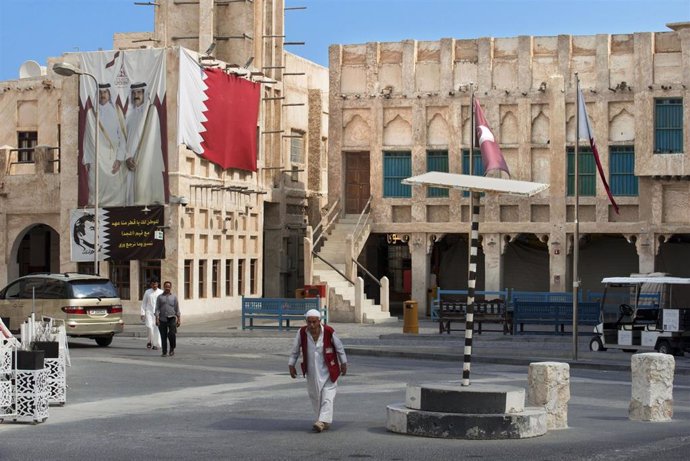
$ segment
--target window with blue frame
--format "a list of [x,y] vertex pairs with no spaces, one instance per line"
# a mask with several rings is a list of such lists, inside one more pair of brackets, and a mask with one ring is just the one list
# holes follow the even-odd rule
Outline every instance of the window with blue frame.
[[411,186],[402,184],[402,180],[412,176],[411,171],[411,151],[383,151],[383,197],[411,197]]
[[655,130],[654,153],[679,153],[683,152],[683,102],[682,98],[661,98],[655,100]]
[[[442,172],[449,172],[448,151],[446,150],[429,150],[427,153],[427,171],[429,172],[433,171]],[[427,197],[449,197],[448,189],[444,188],[427,187]]]
[[[473,175],[478,176],[484,176],[484,168],[481,156],[481,152],[478,148],[474,148],[472,157],[473,171]],[[462,149],[462,174],[469,175],[470,173],[470,153],[469,149]],[[464,190],[463,197],[469,197],[469,192]]]
[[[596,166],[593,154],[590,147],[579,146],[579,196],[596,196]],[[575,196],[574,188],[575,184],[575,156],[574,147],[567,147],[567,196]]]
[[635,158],[633,145],[627,145],[623,146],[609,146],[609,178],[611,191],[614,196],[638,196],[638,179],[634,174]]

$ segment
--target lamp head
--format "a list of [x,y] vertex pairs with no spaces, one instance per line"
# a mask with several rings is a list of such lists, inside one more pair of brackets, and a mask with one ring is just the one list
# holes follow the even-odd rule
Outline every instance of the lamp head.
[[80,76],[83,72],[78,68],[70,63],[63,62],[54,64],[53,68],[54,72],[60,75],[68,77],[76,74]]

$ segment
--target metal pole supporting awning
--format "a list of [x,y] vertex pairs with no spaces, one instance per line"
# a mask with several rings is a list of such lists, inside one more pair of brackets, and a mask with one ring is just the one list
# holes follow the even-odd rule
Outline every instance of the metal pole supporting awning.
[[[479,192],[491,192],[524,196],[531,196],[547,189],[550,185],[538,183],[499,178],[438,172],[428,172],[423,174],[402,180],[403,184],[414,186],[427,186],[441,188],[457,189],[470,192],[472,208],[471,219],[471,242],[470,255],[477,255],[479,207]],[[465,341],[462,386],[470,386],[470,371],[472,347],[472,339],[474,324],[473,316],[474,308],[474,290],[469,288],[475,275],[471,263],[468,272],[468,295],[465,334]]]

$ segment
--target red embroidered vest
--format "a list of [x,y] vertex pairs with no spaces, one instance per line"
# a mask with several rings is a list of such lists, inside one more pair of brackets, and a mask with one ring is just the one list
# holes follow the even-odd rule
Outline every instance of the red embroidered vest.
[[[338,356],[333,345],[332,338],[334,331],[329,325],[322,325],[324,332],[323,337],[324,357],[329,373],[331,381],[335,383],[340,375],[340,366]],[[303,375],[307,375],[307,327],[306,325],[300,328],[300,337],[302,353],[302,360],[301,367]]]

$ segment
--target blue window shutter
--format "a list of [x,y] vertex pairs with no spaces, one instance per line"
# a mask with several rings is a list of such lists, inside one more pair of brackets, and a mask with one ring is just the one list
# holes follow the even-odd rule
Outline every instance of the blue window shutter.
[[655,138],[654,153],[678,153],[683,152],[683,100],[678,98],[672,99],[655,99]]
[[[427,171],[449,172],[448,151],[445,150],[427,151]],[[448,189],[441,188],[427,187],[427,197],[449,197]]]
[[634,152],[634,146],[629,145],[625,146],[610,146],[609,166],[611,190],[614,196],[638,196],[638,179],[634,174],[635,157]]
[[407,185],[402,184],[402,180],[412,176],[411,171],[411,153],[408,151],[402,151],[392,152],[384,152],[383,173],[384,178],[383,197],[411,197],[411,187]]
[[[596,196],[596,183],[597,179],[596,164],[590,147],[579,146],[579,196]],[[567,147],[567,196],[574,196],[574,183],[575,177],[574,173],[575,167],[575,154],[574,147]]]

